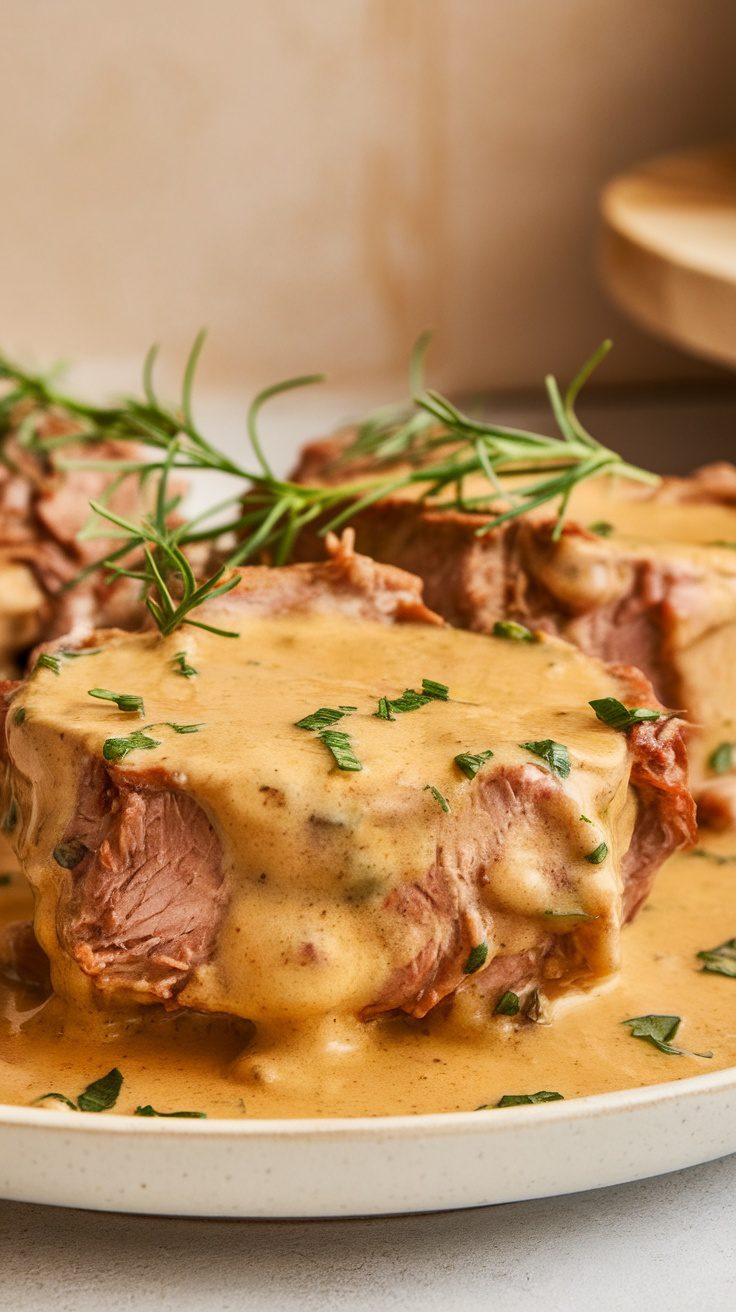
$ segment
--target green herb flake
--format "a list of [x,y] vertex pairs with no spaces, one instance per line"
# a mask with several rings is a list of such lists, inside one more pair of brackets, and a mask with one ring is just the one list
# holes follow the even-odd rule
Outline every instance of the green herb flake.
[[19,726],[24,723],[27,713],[25,707],[21,706],[16,708],[13,714],[13,721],[14,725]]
[[493,753],[489,748],[479,753],[474,754],[470,753],[462,753],[454,757],[454,763],[467,778],[472,781],[485,764],[493,757]]
[[191,665],[188,661],[186,652],[181,651],[176,653],[172,660],[172,666],[175,673],[180,676],[188,679],[198,676],[199,671]]
[[673,1015],[649,1014],[624,1020],[622,1024],[630,1026],[632,1037],[649,1042],[660,1051],[666,1054],[677,1055],[692,1055],[707,1058],[711,1058],[713,1054],[708,1052],[690,1054],[686,1051],[670,1044],[670,1040],[674,1038],[681,1023],[681,1018]]
[[614,525],[607,521],[595,521],[588,526],[589,532],[601,537],[606,538],[610,537],[614,531]]
[[[206,725],[202,722],[189,724],[185,724],[174,722],[160,722],[161,726],[170,727],[176,734],[189,734],[199,732]],[[152,728],[156,726],[148,726]]]
[[529,629],[525,626],[512,620],[495,621],[492,631],[493,636],[504,639],[529,643],[534,643],[538,641],[537,636]]
[[418,709],[427,705],[433,700],[429,695],[418,692],[412,689],[406,689],[402,695],[394,699],[388,699],[388,706],[391,712],[406,713]]
[[482,1105],[475,1110],[490,1110],[515,1106],[550,1102],[564,1100],[564,1096],[558,1092],[544,1090],[531,1094],[519,1094],[505,1095],[495,1104]]
[[545,740],[522,742],[519,746],[533,753],[545,762],[553,772],[562,778],[567,778],[571,771],[571,764],[567,747],[552,740]]
[[378,709],[374,714],[374,718],[377,718],[388,721],[395,721],[395,716],[392,712],[390,703],[387,697],[381,696],[378,702]]
[[306,730],[317,731],[323,730],[336,723],[343,718],[345,711],[341,709],[322,707],[313,713],[304,717],[299,721],[295,723],[295,727]]
[[708,767],[711,772],[718,775],[726,773],[732,769],[734,764],[733,755],[734,744],[726,741],[721,743],[712,751],[708,757],[707,762]]
[[485,964],[488,956],[488,942],[485,940],[480,943],[472,947],[468,957],[463,968],[463,972],[468,975],[475,973]]
[[447,701],[449,698],[449,686],[423,677],[422,682],[422,694],[429,699]]
[[50,1099],[61,1102],[69,1109],[75,1112],[79,1110],[76,1103],[63,1094],[52,1091],[44,1094],[33,1100],[32,1106]]
[[85,858],[89,850],[81,840],[75,839],[57,845],[52,854],[54,860],[61,868],[72,870]]
[[174,1118],[203,1119],[207,1119],[207,1113],[199,1111],[185,1111],[163,1112],[156,1110],[149,1104],[135,1107],[134,1115],[140,1117]]
[[78,649],[60,649],[60,655],[66,659],[75,659],[83,657],[92,656],[99,654],[103,651],[102,647],[88,648]]
[[38,658],[34,667],[34,673],[41,669],[47,669],[58,676],[61,671],[61,661],[60,657],[44,652]]
[[731,978],[736,978],[736,938],[731,938],[713,949],[699,951],[696,955],[697,959],[703,962],[702,971],[706,973],[719,974]]
[[113,1068],[108,1073],[89,1085],[77,1099],[79,1110],[86,1112],[100,1113],[112,1108],[117,1101],[123,1082],[123,1076],[117,1068]]
[[113,702],[120,711],[144,714],[144,704],[143,699],[140,695],[128,693],[117,693],[108,689],[94,688],[88,691],[88,695],[94,698]]
[[451,809],[448,801],[440,791],[438,788],[431,784],[426,784],[424,790],[430,792],[444,813],[449,813]]
[[603,863],[608,855],[609,848],[603,840],[593,851],[585,855],[585,861],[593,865],[598,865]]
[[130,751],[137,750],[152,750],[161,745],[159,740],[152,738],[141,730],[137,730],[126,737],[112,737],[105,740],[102,751],[103,759],[110,761],[119,761],[125,758]]
[[666,713],[647,708],[626,708],[618,699],[610,697],[595,699],[589,702],[599,721],[616,730],[627,731],[639,723],[658,720],[664,717]]
[[499,1015],[512,1016],[518,1014],[520,1009],[520,1000],[517,994],[511,991],[505,991],[498,1000],[494,1008],[494,1014]]
[[350,739],[347,733],[335,730],[326,729],[317,734],[318,738],[328,749],[331,753],[337,766],[341,771],[356,772],[362,771],[363,767],[355,753]]

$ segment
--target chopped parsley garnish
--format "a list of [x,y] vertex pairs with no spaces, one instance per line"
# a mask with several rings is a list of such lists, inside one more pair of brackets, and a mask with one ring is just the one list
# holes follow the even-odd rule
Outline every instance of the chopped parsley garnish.
[[151,750],[161,745],[159,740],[154,739],[141,730],[137,730],[126,737],[111,737],[105,740],[102,751],[104,759],[110,761],[121,761],[130,752],[134,750]]
[[488,955],[488,944],[486,940],[474,946],[471,950],[463,968],[464,974],[472,974],[478,971],[486,962]]
[[172,660],[173,669],[176,674],[186,678],[192,678],[197,676],[199,671],[191,665],[188,661],[186,652],[182,651],[175,654]]
[[523,742],[519,745],[545,761],[552,771],[562,778],[567,778],[571,771],[571,764],[567,747],[552,740],[545,740]]
[[490,1110],[507,1107],[564,1100],[564,1096],[558,1092],[544,1090],[531,1094],[519,1094],[505,1095],[495,1104],[488,1104],[482,1105],[475,1110]]
[[381,696],[378,702],[378,709],[374,714],[374,718],[377,718],[389,721],[393,721],[395,717],[391,709],[391,705],[387,697]]
[[107,689],[95,688],[87,691],[90,697],[113,702],[122,711],[144,714],[144,704],[143,699],[140,695],[129,693],[117,693]]
[[34,667],[34,672],[40,669],[48,669],[58,676],[61,670],[61,661],[60,657],[44,652],[38,658]]
[[350,739],[347,733],[337,730],[325,729],[317,734],[319,739],[330,751],[338,768],[343,771],[358,772],[362,770],[363,766],[356,756]]
[[609,850],[606,843],[603,840],[593,851],[585,855],[586,862],[594,865],[598,865],[605,861]]
[[345,708],[336,708],[323,707],[295,723],[295,727],[307,730],[318,731],[327,728],[341,720],[346,712]]
[[17,707],[13,714],[13,721],[14,725],[19,726],[25,721],[27,713],[25,707]]
[[534,643],[538,641],[536,635],[529,629],[525,626],[517,622],[510,620],[495,621],[492,631],[493,636],[510,640],[530,643]]
[[626,731],[640,723],[648,721],[655,721],[664,717],[665,713],[647,708],[626,708],[618,699],[610,697],[595,699],[589,702],[599,721],[616,730]]
[[123,1082],[123,1076],[117,1068],[113,1068],[105,1075],[88,1085],[75,1101],[63,1094],[56,1092],[48,1092],[35,1099],[35,1104],[50,1099],[64,1103],[68,1108],[85,1112],[100,1113],[111,1109],[117,1101]]
[[192,1118],[203,1119],[207,1118],[207,1113],[199,1111],[185,1111],[163,1112],[156,1110],[149,1104],[142,1106],[137,1106],[134,1112],[134,1116],[145,1117],[172,1118]]
[[675,1055],[692,1055],[710,1058],[712,1053],[695,1053],[689,1054],[684,1050],[672,1045],[669,1041],[674,1038],[681,1023],[681,1017],[671,1015],[650,1014],[624,1020],[622,1024],[630,1026],[632,1037],[644,1040],[650,1043],[663,1053]]
[[424,790],[430,792],[444,813],[449,813],[451,808],[449,802],[440,791],[440,790],[431,784],[426,784]]
[[708,757],[707,764],[710,771],[715,774],[721,774],[726,773],[732,769],[734,764],[733,755],[734,744],[727,741],[721,743],[712,751]]
[[607,521],[595,521],[588,526],[589,531],[594,534],[601,537],[608,538],[614,531],[614,525]]
[[198,732],[205,727],[204,722],[189,724],[185,724],[173,722],[159,722],[159,725],[146,726],[152,728],[163,726],[171,728],[176,734],[188,734]]
[[445,701],[449,699],[449,686],[423,677],[422,682],[422,691],[423,695],[431,699]]
[[520,1000],[517,994],[511,991],[506,991],[501,995],[494,1008],[494,1014],[501,1015],[512,1016],[518,1014],[520,1007]]
[[54,850],[52,854],[54,860],[61,868],[73,870],[87,856],[89,848],[79,839],[74,839],[67,842],[59,844]]
[[703,962],[702,971],[706,973],[713,973],[736,979],[736,938],[731,938],[713,949],[700,951],[695,955]]
[[90,648],[74,649],[60,649],[60,654],[67,659],[73,659],[100,654],[104,648],[100,647]]
[[462,753],[454,757],[454,763],[469,780],[473,780],[484,765],[489,760],[493,757],[493,752],[489,749],[476,754],[466,753]]

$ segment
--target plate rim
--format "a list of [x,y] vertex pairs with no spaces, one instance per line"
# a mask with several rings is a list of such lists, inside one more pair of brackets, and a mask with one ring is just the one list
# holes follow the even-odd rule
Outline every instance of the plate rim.
[[145,1118],[127,1114],[72,1113],[70,1109],[48,1109],[0,1103],[0,1129],[49,1130],[57,1129],[77,1135],[122,1134],[218,1138],[236,1138],[371,1137],[377,1135],[443,1135],[455,1133],[496,1133],[533,1122],[589,1120],[653,1107],[675,1100],[736,1090],[736,1065],[718,1071],[646,1085],[535,1105],[533,1113],[527,1105],[503,1108],[503,1118],[480,1116],[478,1110],[408,1114],[385,1116],[289,1118],[219,1118],[193,1119]]

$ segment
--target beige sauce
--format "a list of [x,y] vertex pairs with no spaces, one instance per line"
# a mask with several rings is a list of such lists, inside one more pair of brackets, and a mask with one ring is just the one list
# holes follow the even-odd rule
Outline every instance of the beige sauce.
[[[155,1021],[96,1043],[64,1034],[64,1011],[56,1000],[41,1005],[31,990],[0,982],[0,1101],[25,1105],[50,1088],[73,1096],[116,1064],[125,1079],[116,1110],[127,1114],[140,1104],[151,1103],[160,1110],[201,1110],[212,1116],[239,1118],[391,1114],[465,1110],[496,1101],[504,1094],[554,1090],[568,1098],[710,1073],[736,1064],[736,980],[701,972],[694,954],[736,934],[736,844],[732,837],[707,835],[700,840],[713,852],[734,855],[733,863],[721,865],[694,855],[676,857],[662,870],[649,904],[624,935],[624,967],[619,979],[600,994],[570,1003],[551,1025],[526,1024],[516,1031],[506,1019],[489,1018],[482,1027],[441,1022],[324,1023],[321,1031],[287,1049],[260,1083],[245,1078],[242,1038],[228,1023],[192,1017]],[[683,1020],[675,1042],[686,1050],[713,1051],[713,1058],[666,1055],[630,1035],[622,1020],[650,1012],[680,1015]],[[27,914],[30,899],[19,885],[0,889],[0,913],[5,921]]]

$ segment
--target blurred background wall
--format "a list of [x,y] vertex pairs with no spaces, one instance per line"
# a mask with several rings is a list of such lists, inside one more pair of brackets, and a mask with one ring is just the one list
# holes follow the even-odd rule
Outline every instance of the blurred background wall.
[[37,359],[59,356],[139,357],[154,337],[180,358],[200,323],[212,330],[206,366],[213,381],[259,383],[306,369],[325,368],[339,384],[374,385],[402,375],[411,340],[427,324],[438,329],[432,376],[457,389],[536,385],[547,368],[567,373],[609,332],[617,341],[605,379],[650,380],[704,374],[706,368],[656,344],[621,319],[597,288],[594,261],[597,190],[607,177],[644,155],[730,135],[736,123],[736,4],[729,0],[337,0],[0,0],[0,97],[2,148],[0,342]]

